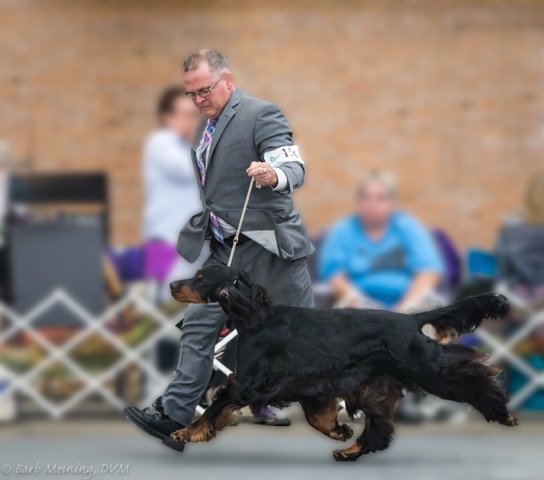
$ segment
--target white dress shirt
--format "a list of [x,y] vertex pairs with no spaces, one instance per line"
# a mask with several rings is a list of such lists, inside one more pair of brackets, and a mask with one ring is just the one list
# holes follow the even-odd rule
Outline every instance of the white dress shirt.
[[189,218],[203,209],[199,193],[196,176],[192,163],[190,146],[174,133],[165,129],[160,129],[150,135],[145,143],[143,173],[144,177],[145,203],[142,236],[145,241],[156,239],[175,245],[180,231]]

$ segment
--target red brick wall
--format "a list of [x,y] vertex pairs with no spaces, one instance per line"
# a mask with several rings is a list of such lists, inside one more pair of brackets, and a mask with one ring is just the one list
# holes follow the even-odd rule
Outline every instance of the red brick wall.
[[0,0],[0,138],[10,142],[19,167],[40,171],[77,170],[108,170],[112,181],[114,243],[137,243],[141,208],[140,148],[142,140],[152,127],[155,96],[163,85],[180,80],[180,60],[186,52],[203,47],[219,48],[229,58],[242,90],[278,103],[289,116],[308,166],[307,183],[295,198],[311,232],[317,232],[351,209],[353,188],[361,170],[378,167],[394,171],[401,181],[403,207],[417,214],[428,225],[445,227],[459,245],[492,246],[498,224],[519,206],[525,181],[538,168],[544,168],[544,88],[544,3],[535,1],[341,1],[289,1],[39,0]]

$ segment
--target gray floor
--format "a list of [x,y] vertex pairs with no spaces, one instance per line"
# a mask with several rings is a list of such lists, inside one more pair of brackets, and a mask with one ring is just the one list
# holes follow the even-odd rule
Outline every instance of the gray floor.
[[[219,479],[224,480],[246,478],[291,480],[344,478],[385,479],[421,480],[448,479],[476,480],[511,479],[535,480],[544,478],[544,419],[526,419],[520,427],[513,429],[487,424],[478,418],[462,425],[426,425],[414,427],[400,426],[396,439],[388,451],[361,458],[357,463],[339,464],[333,461],[331,451],[341,445],[314,432],[299,421],[291,428],[272,428],[245,424],[229,428],[208,444],[189,445],[182,454],[169,450],[121,420],[104,421],[30,422],[0,428],[0,476],[6,478],[24,477],[31,478],[111,478],[122,477],[134,479],[174,478],[187,479]],[[20,474],[21,466],[38,469],[38,473]],[[72,474],[62,473],[68,468],[79,468],[80,473]],[[115,474],[101,473],[108,468],[117,469]],[[47,473],[54,466],[60,470],[58,474]]]

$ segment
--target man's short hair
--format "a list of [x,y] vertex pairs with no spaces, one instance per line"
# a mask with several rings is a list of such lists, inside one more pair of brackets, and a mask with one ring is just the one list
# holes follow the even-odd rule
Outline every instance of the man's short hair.
[[159,97],[156,108],[156,112],[159,122],[163,115],[167,115],[173,113],[175,109],[175,103],[180,97],[184,97],[185,93],[185,89],[180,86],[172,86],[163,90]]
[[186,57],[183,63],[183,72],[186,72],[196,70],[202,62],[206,62],[213,73],[222,73],[230,68],[227,60],[222,54],[215,50],[207,49],[203,49]]

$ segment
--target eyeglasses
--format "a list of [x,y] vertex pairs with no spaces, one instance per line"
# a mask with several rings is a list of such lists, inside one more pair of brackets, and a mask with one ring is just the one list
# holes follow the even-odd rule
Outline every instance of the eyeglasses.
[[199,96],[204,98],[208,96],[212,93],[212,89],[217,85],[222,78],[224,74],[224,72],[215,83],[209,87],[206,87],[199,90],[195,92],[185,92],[185,96],[192,98]]

